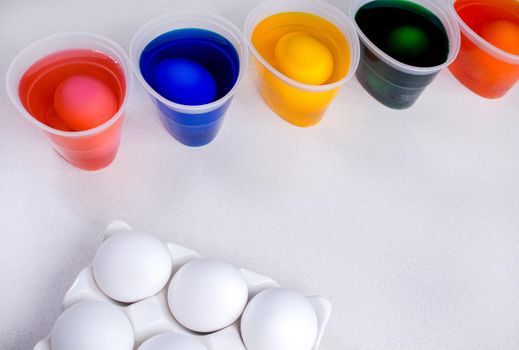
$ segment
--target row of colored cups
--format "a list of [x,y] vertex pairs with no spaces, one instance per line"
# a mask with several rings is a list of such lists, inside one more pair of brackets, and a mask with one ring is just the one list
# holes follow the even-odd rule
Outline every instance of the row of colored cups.
[[[22,114],[42,131],[58,153],[75,166],[88,170],[100,169],[110,164],[116,155],[119,144],[121,127],[132,82],[132,69],[158,109],[160,118],[167,131],[180,142],[189,146],[200,146],[211,142],[217,134],[248,63],[249,47],[253,54],[261,95],[274,112],[294,125],[309,126],[317,124],[343,84],[355,74],[364,88],[379,101],[389,107],[400,109],[410,107],[439,72],[447,66],[462,83],[481,96],[496,98],[505,94],[519,78],[519,53],[505,51],[484,40],[475,29],[483,20],[494,21],[502,16],[511,23],[519,23],[519,4],[513,0],[453,0],[451,9],[434,0],[355,0],[350,3],[349,14],[353,21],[332,5],[319,1],[289,0],[285,1],[269,0],[251,12],[245,23],[245,35],[232,23],[216,15],[187,12],[167,14],[152,20],[139,29],[132,39],[129,58],[119,44],[95,34],[77,33],[59,34],[39,41],[26,48],[12,62],[7,75],[7,85],[9,96]],[[431,14],[448,39],[447,55],[442,62],[428,66],[415,66],[401,62],[377,46],[359,24],[358,15],[364,7],[387,3],[414,4]],[[412,45],[422,45],[423,38],[411,31],[402,33]],[[494,17],[488,15],[490,7]]]

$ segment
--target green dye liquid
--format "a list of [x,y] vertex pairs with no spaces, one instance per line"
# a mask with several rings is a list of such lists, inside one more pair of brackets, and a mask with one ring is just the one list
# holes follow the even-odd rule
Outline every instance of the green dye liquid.
[[399,61],[406,64],[419,67],[428,67],[440,65],[446,61],[449,51],[449,43],[447,34],[441,22],[432,12],[418,4],[404,0],[377,0],[368,3],[361,7],[354,18],[364,34],[380,49],[390,56]]

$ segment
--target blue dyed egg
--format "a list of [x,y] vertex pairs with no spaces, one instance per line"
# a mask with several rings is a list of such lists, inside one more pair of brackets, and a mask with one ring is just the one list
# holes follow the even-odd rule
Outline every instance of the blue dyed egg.
[[201,105],[213,102],[216,98],[216,91],[217,89],[215,80],[209,71],[201,65],[191,60],[179,58],[167,59],[161,61],[155,65],[152,78],[153,82],[152,86],[160,95],[173,102],[185,105]]

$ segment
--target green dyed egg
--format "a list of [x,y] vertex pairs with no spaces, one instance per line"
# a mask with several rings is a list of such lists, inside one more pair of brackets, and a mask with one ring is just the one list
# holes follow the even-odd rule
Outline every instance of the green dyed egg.
[[392,50],[401,54],[408,55],[420,55],[424,53],[428,45],[428,38],[425,32],[419,28],[412,26],[402,26],[395,29],[390,33],[389,38],[389,43]]

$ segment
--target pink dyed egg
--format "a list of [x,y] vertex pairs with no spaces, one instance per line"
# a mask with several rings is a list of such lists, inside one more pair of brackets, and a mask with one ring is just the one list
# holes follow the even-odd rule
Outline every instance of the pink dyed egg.
[[74,75],[62,81],[55,92],[54,101],[55,109],[58,115],[65,124],[71,129],[75,131],[81,131],[94,128],[106,122],[117,112],[118,106],[117,99],[113,91],[105,84],[101,81],[93,77],[85,75]]

